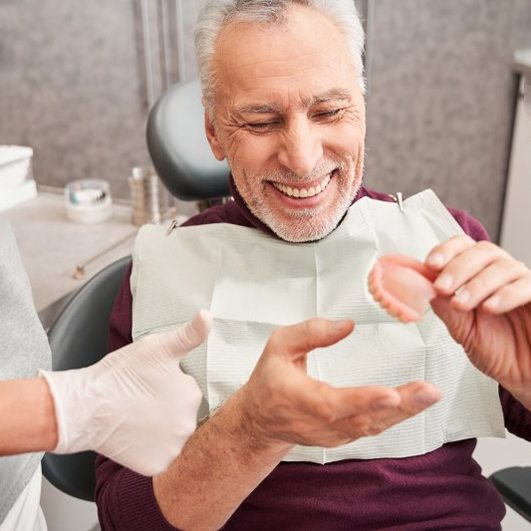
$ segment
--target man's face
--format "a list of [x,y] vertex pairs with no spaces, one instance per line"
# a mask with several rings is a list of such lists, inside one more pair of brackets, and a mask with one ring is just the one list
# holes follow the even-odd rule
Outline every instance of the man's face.
[[335,228],[352,202],[361,183],[365,127],[365,109],[359,81],[351,56],[341,34],[329,19],[312,9],[300,6],[291,6],[287,24],[280,27],[241,23],[232,23],[223,30],[218,41],[215,59],[219,82],[214,111],[214,125],[206,118],[207,135],[214,153],[220,160],[227,157],[238,191],[252,212],[284,240],[296,242],[316,240],[325,236]]

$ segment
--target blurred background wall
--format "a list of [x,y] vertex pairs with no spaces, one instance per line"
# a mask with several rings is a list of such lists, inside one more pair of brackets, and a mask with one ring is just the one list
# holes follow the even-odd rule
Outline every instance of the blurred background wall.
[[387,191],[402,191],[408,195],[426,187],[432,187],[448,205],[465,209],[481,220],[494,239],[498,235],[505,185],[515,101],[516,81],[511,68],[514,50],[531,47],[531,0],[374,0],[373,18],[369,38],[369,52],[368,139],[366,184]]
[[[407,195],[430,186],[450,205],[468,210],[484,223],[493,237],[498,235],[505,183],[515,95],[515,80],[511,67],[513,51],[531,46],[531,0],[361,0],[357,2],[365,19],[370,19],[368,59],[368,137],[366,185],[385,191],[401,191]],[[0,144],[25,144],[35,148],[34,167],[37,183],[60,186],[73,179],[99,177],[111,181],[114,196],[128,198],[127,177],[132,166],[150,164],[143,135],[148,107],[168,84],[196,75],[192,41],[192,27],[202,2],[194,0],[125,0],[80,2],[73,0],[1,0],[0,13]]]

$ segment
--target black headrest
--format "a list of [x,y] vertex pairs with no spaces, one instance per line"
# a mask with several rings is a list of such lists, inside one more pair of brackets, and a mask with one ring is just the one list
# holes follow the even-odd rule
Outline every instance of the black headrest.
[[201,92],[198,79],[170,87],[159,99],[149,114],[147,129],[147,144],[156,172],[169,191],[179,199],[191,201],[225,197],[230,195],[228,182],[229,172],[228,165],[215,159],[208,143],[204,129],[204,111],[201,101]]

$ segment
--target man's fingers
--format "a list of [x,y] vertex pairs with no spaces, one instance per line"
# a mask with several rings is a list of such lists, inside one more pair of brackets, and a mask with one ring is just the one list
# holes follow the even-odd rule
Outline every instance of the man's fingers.
[[338,419],[363,414],[383,408],[394,408],[398,406],[401,400],[399,393],[394,388],[379,386],[363,386],[365,387],[345,388],[336,388],[330,387],[331,390],[329,400],[330,405],[335,414],[335,419]]
[[370,409],[351,415],[345,419],[345,423],[352,436],[356,437],[371,435],[376,435],[397,424],[420,413],[440,399],[440,392],[431,384],[419,381],[410,383],[390,390],[396,393],[398,400],[379,399],[372,402]]
[[[400,399],[399,403],[396,407],[407,414],[415,414],[439,401],[441,397],[440,391],[431,383],[424,381],[414,381],[395,387],[394,391],[399,395]],[[386,409],[384,406],[382,410]],[[392,408],[386,408],[390,410]]]
[[[308,440],[323,446],[336,446],[367,436],[376,435],[397,424],[420,413],[440,399],[441,395],[437,388],[428,382],[416,381],[393,388],[377,386],[370,386],[354,388],[335,388],[321,382],[316,382],[316,386],[309,387],[314,391],[303,396],[304,411],[310,412],[313,420],[317,422],[317,428],[309,431],[309,436],[313,437],[318,433],[319,439],[310,439],[302,438],[303,444],[308,444]],[[307,429],[313,423],[307,418],[302,425]]]
[[305,356],[310,351],[315,349],[329,346],[336,343],[351,333],[354,328],[354,322],[350,320],[333,321],[321,318],[315,318],[294,325],[281,327],[274,332],[266,345],[265,352],[272,354],[284,356],[294,360]]
[[476,243],[469,235],[460,235],[459,236],[455,236],[444,242],[434,247],[427,256],[425,262],[428,267],[436,271],[443,269],[454,257],[471,247]]
[[[498,292],[499,293],[516,282],[521,279],[525,279],[524,285],[529,282],[530,273],[523,263],[517,261],[511,258],[504,258],[497,260],[481,271],[469,281],[459,287],[452,299],[455,308],[466,311],[476,308],[480,303]],[[511,290],[507,290],[508,295]]]
[[489,242],[480,242],[463,251],[447,263],[436,280],[434,284],[439,293],[449,296],[483,271],[493,263],[505,260],[512,260],[506,252],[497,246]]
[[482,305],[482,309],[487,312],[493,314],[502,314],[513,310],[519,306],[523,306],[531,301],[531,283],[530,275],[527,276],[507,285],[503,287],[485,301]]
[[[467,236],[457,236],[435,247],[427,257],[426,264],[439,273],[433,285],[441,297],[451,297],[451,307],[461,311],[470,311],[480,306],[484,311],[495,314],[504,313],[529,302],[529,280],[531,273],[525,265],[511,257],[505,250],[490,242],[485,241],[475,242]],[[440,306],[437,302],[433,307]]]
[[338,418],[362,414],[378,415],[383,418],[387,415],[392,415],[399,411],[407,414],[407,416],[414,414],[437,402],[441,395],[437,388],[430,383],[418,381],[409,383],[395,388],[379,386],[369,386],[352,388],[332,389],[331,399]]

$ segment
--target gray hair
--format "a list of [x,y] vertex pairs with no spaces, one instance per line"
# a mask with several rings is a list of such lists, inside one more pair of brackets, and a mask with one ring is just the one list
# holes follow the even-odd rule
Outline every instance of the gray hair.
[[364,35],[362,25],[353,0],[208,0],[199,15],[195,31],[195,46],[204,103],[208,113],[212,112],[217,81],[213,60],[217,39],[223,28],[233,21],[239,21],[264,24],[276,24],[280,25],[285,22],[287,9],[293,4],[297,4],[313,8],[327,16],[344,36],[351,52],[355,67],[359,75],[362,91],[364,91],[363,66],[362,58],[364,43]]

